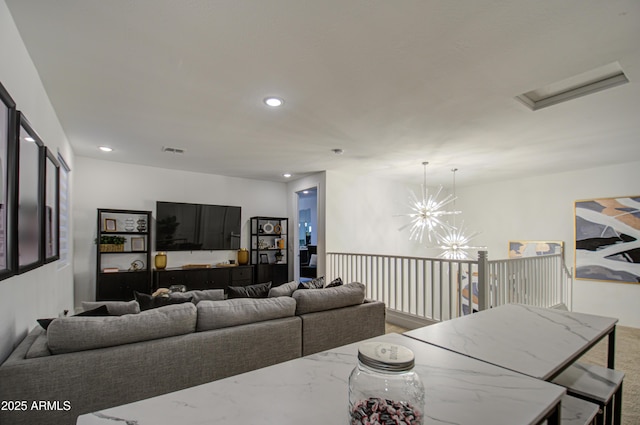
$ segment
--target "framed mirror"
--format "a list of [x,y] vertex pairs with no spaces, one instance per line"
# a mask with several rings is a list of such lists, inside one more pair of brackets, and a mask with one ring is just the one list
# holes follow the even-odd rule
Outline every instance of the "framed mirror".
[[22,113],[18,112],[18,141],[17,145],[18,163],[18,200],[17,219],[18,241],[18,273],[23,273],[38,267],[43,264],[43,226],[44,220],[43,216],[44,190],[42,177],[44,165],[44,144]]
[[60,166],[57,160],[51,151],[47,147],[46,149],[44,170],[45,172],[45,188],[44,233],[44,251],[45,264],[59,259],[59,188]]
[[10,230],[15,229],[15,225],[11,224],[14,216],[15,196],[15,146],[16,104],[2,85],[0,83],[0,281],[14,274],[16,269],[14,259],[15,247],[14,243],[15,235]]

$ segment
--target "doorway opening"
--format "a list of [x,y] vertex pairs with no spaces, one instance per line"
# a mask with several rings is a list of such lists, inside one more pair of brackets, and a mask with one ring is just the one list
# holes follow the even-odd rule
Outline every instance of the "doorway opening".
[[299,252],[296,258],[296,266],[298,270],[301,282],[307,281],[317,277],[317,245],[318,241],[317,226],[317,217],[318,213],[317,208],[318,203],[317,196],[317,188],[313,187],[298,192],[298,232]]

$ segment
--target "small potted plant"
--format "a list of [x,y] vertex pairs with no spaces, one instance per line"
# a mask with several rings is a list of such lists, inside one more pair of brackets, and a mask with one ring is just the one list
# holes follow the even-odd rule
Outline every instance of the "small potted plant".
[[100,248],[100,252],[124,252],[124,245],[126,238],[122,236],[115,236],[101,235],[100,238],[100,242],[99,244]]

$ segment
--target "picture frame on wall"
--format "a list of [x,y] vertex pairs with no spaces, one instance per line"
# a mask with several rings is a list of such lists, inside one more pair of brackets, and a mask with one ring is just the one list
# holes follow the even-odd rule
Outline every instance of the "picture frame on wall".
[[45,202],[44,225],[44,234],[45,264],[59,259],[59,189],[60,167],[59,163],[53,153],[47,148],[45,148],[44,162],[45,180],[44,184],[45,190]]
[[640,283],[640,250],[637,246],[637,242],[640,238],[640,196],[635,196],[604,198],[598,198],[575,201],[574,207],[575,243],[574,265],[575,269],[575,278],[581,280],[592,280],[622,283]]
[[45,153],[44,143],[29,123],[23,113],[17,112],[17,155],[18,197],[17,204],[18,273],[23,273],[41,266],[44,262],[43,232],[44,214],[44,161],[43,157]]
[[518,240],[516,241],[509,241],[509,252],[508,257],[509,259],[539,256],[545,255],[564,254],[564,242],[556,240],[552,241],[530,240]]
[[0,82],[0,280],[8,278],[16,273],[17,266],[15,260],[16,244],[15,231],[16,227],[15,222],[16,190],[15,182],[16,176],[15,156],[16,152],[16,104],[4,86]]

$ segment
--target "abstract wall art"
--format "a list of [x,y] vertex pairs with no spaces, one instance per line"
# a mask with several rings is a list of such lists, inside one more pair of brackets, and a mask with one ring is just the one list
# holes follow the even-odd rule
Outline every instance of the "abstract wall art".
[[564,241],[539,241],[521,240],[519,241],[509,241],[509,254],[508,256],[510,259],[515,258],[531,257],[545,255],[563,254]]
[[575,279],[583,279],[630,283],[640,283],[640,196],[629,197],[607,198],[575,201]]

